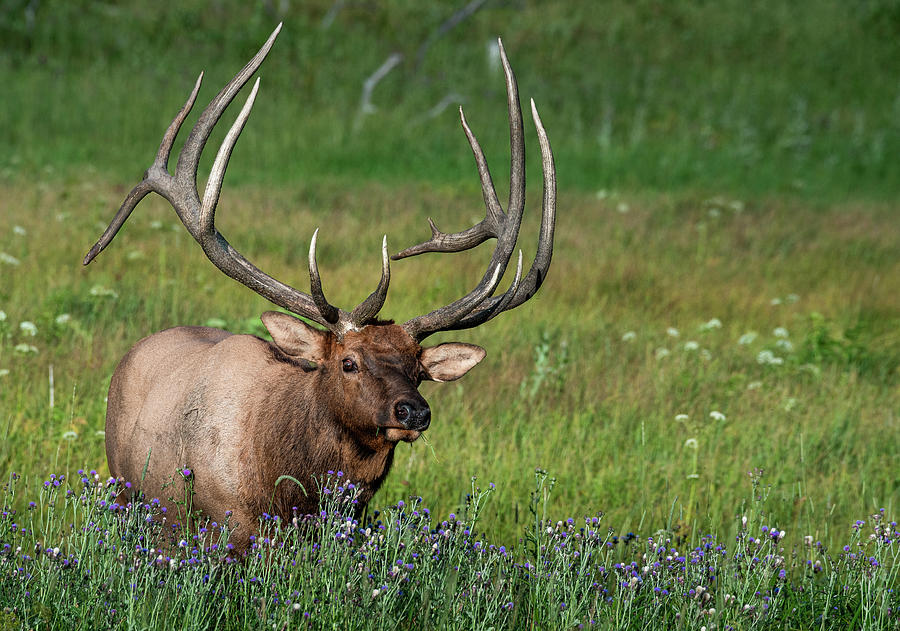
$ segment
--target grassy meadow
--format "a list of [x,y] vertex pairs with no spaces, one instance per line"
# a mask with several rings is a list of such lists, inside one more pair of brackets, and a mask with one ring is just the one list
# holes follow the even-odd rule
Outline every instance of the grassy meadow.
[[[0,475],[6,483],[0,544],[20,540],[53,577],[66,554],[92,549],[95,577],[68,592],[40,579],[41,606],[29,606],[17,571],[2,571],[0,628],[88,627],[125,620],[133,628],[162,627],[189,611],[178,626],[244,628],[313,618],[305,624],[455,628],[576,627],[589,621],[617,629],[658,619],[660,627],[771,628],[886,628],[897,621],[896,533],[865,537],[900,506],[900,234],[898,214],[900,135],[900,13],[888,2],[755,3],[613,2],[599,12],[592,2],[492,2],[440,38],[434,31],[461,3],[348,3],[329,21],[331,1],[183,4],[162,15],[145,4],[7,2],[0,16],[0,427]],[[489,356],[460,382],[421,386],[435,418],[420,441],[398,446],[393,471],[371,504],[396,538],[393,549],[427,550],[435,531],[459,533],[459,557],[434,559],[418,588],[391,587],[390,563],[346,584],[355,611],[322,610],[332,587],[300,588],[301,577],[262,561],[246,570],[246,602],[215,610],[224,595],[204,579],[217,566],[209,545],[176,556],[184,579],[140,612],[107,602],[93,619],[72,604],[129,581],[94,535],[68,535],[63,523],[90,523],[130,544],[145,535],[138,518],[82,511],[43,484],[61,473],[90,506],[105,497],[104,415],[106,390],[115,364],[136,340],[171,325],[205,324],[264,336],[258,315],[272,306],[212,267],[161,197],[143,200],[114,242],[86,269],[79,263],[151,160],[161,135],[203,69],[202,105],[244,64],[280,19],[286,25],[264,65],[258,102],[231,161],[217,215],[218,229],[250,260],[280,280],[307,290],[306,253],[313,230],[319,226],[319,265],[330,301],[343,306],[357,304],[378,283],[381,234],[393,252],[427,237],[427,216],[445,230],[463,229],[484,216],[477,175],[454,109],[462,101],[504,198],[508,155],[502,79],[488,43],[501,34],[525,99],[534,96],[556,152],[560,195],[554,258],[547,281],[533,300],[478,329],[428,338],[479,343]],[[556,523],[601,513],[603,524],[582,542],[603,565],[645,563],[662,539],[673,548],[701,550],[711,534],[740,559],[751,527],[787,532],[765,540],[768,571],[751,590],[752,571],[735,560],[709,587],[720,618],[672,566],[653,585],[681,593],[683,601],[660,601],[651,589],[629,601],[630,569],[589,582],[517,583],[544,562],[548,577],[573,566]],[[393,263],[391,290],[381,316],[403,321],[466,294],[485,270],[490,244],[470,253],[424,256]],[[526,120],[529,190],[520,243],[527,262],[535,250],[541,194],[536,137]],[[869,554],[888,574],[869,578],[873,592],[846,596],[858,569],[841,550],[893,537],[893,548]],[[373,91],[374,112],[358,115],[362,82],[394,51],[404,59]],[[307,580],[321,561],[337,576],[351,570],[339,547],[303,553]],[[427,537],[404,539],[402,504],[421,497],[437,521],[412,521]],[[451,592],[487,594],[485,575],[510,608],[465,609]],[[445,562],[459,570],[483,540],[493,545],[466,577],[443,573]],[[781,593],[791,605],[766,618],[761,600]],[[829,580],[810,569],[807,538],[815,543]],[[202,163],[207,170],[225,129],[218,129]],[[720,616],[753,600],[753,615]],[[323,532],[340,534],[341,523],[323,517]],[[472,502],[491,490],[473,525]],[[628,533],[638,540],[631,549],[611,541]],[[439,525],[455,512],[468,527]],[[797,580],[784,592],[779,566]],[[444,611],[422,624],[415,611]],[[222,584],[245,578],[222,568]],[[82,486],[78,469],[97,470]],[[277,539],[302,547],[288,532]]]

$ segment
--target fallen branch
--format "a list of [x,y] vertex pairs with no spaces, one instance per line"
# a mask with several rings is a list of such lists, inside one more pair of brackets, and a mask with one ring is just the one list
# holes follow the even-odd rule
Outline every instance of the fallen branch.
[[372,93],[379,82],[393,69],[403,60],[403,54],[395,52],[390,55],[381,66],[377,69],[364,81],[360,105],[353,126],[354,133],[357,132],[361,127],[363,119],[366,115],[373,113],[377,108],[372,104],[371,99]]

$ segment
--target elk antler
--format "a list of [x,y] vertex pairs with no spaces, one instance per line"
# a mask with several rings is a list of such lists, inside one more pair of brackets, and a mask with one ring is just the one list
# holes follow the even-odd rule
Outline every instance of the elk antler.
[[386,237],[382,244],[382,275],[377,290],[349,313],[330,305],[324,296],[316,262],[316,230],[310,244],[309,267],[312,296],[299,291],[264,273],[234,249],[215,227],[214,217],[226,168],[234,147],[251,111],[259,86],[257,79],[247,100],[219,149],[201,202],[196,181],[200,156],[213,128],[237,94],[262,64],[281,29],[280,23],[259,51],[237,75],[221,90],[200,115],[179,155],[174,175],[169,174],[167,168],[172,145],[184,120],[194,105],[203,77],[201,72],[187,101],[166,131],[154,161],[142,180],[129,193],[107,229],[85,257],[82,264],[87,265],[110,243],[138,203],[150,192],[156,192],[170,203],[190,234],[201,246],[208,259],[223,272],[280,307],[323,325],[340,337],[349,330],[359,329],[375,316],[384,304],[390,279]]
[[516,81],[501,41],[497,40],[507,85],[511,161],[509,201],[506,214],[501,208],[483,152],[460,107],[461,122],[473,152],[481,181],[486,211],[485,220],[463,231],[450,234],[442,233],[429,217],[432,239],[401,251],[391,258],[396,260],[428,252],[458,252],[472,248],[491,238],[497,238],[497,243],[487,270],[479,284],[467,295],[446,306],[407,321],[402,326],[417,342],[438,331],[463,329],[475,327],[523,303],[533,296],[544,280],[552,257],[556,204],[556,175],[551,147],[533,100],[531,108],[541,150],[543,177],[543,212],[537,253],[527,276],[521,280],[522,256],[520,251],[515,279],[507,291],[498,296],[493,296],[506,269],[516,243],[525,203],[525,151],[523,125]]

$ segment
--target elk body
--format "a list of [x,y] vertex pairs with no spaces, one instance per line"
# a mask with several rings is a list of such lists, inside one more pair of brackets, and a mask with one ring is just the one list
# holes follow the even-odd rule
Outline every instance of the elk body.
[[[386,236],[382,244],[382,277],[376,290],[349,313],[330,304],[324,295],[316,261],[316,230],[309,251],[310,294],[302,293],[262,272],[235,250],[215,228],[214,216],[228,159],[251,110],[260,83],[258,78],[243,108],[219,149],[202,200],[196,186],[198,160],[210,133],[228,105],[261,65],[280,31],[280,24],[256,56],[224,87],[201,114],[182,150],[173,176],[167,170],[172,143],[198,95],[202,73],[186,103],[167,130],[153,164],[128,196],[105,232],[84,259],[85,266],[108,245],[139,201],[152,191],[166,198],[207,256],[220,270],[285,310],[322,326],[318,328],[286,312],[266,312],[261,317],[273,341],[206,327],[179,327],[159,332],[138,342],[120,362],[110,384],[106,425],[106,451],[111,474],[136,484],[171,507],[181,490],[162,492],[184,467],[191,470],[194,508],[216,520],[232,510],[233,542],[244,548],[263,511],[289,518],[293,512],[308,513],[318,509],[317,479],[330,470],[340,470],[364,488],[360,507],[372,497],[388,473],[398,441],[414,442],[429,425],[432,412],[417,389],[423,380],[448,381],[461,377],[484,357],[486,351],[472,344],[448,343],[427,347],[420,343],[433,332],[473,328],[531,298],[544,280],[551,259],[556,201],[555,173],[550,145],[533,102],[531,106],[541,149],[544,179],[543,213],[537,254],[528,273],[523,276],[521,251],[513,283],[502,293],[497,290],[515,247],[525,201],[525,166],[523,124],[515,78],[501,46],[507,88],[511,143],[511,186],[507,211],[500,206],[482,150],[460,111],[462,125],[475,156],[487,211],[484,221],[460,233],[443,233],[431,222],[432,238],[391,257],[397,259],[429,252],[459,252],[495,237],[497,244],[485,275],[470,293],[448,305],[399,325],[377,319],[391,278]],[[301,483],[277,483],[286,475]]]

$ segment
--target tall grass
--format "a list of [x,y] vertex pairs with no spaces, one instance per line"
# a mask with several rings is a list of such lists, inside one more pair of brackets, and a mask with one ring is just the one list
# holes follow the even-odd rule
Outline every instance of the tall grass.
[[[886,198],[900,191],[900,176],[893,159],[900,151],[900,93],[894,68],[900,53],[900,21],[892,1],[787,3],[617,1],[605,3],[560,1],[492,2],[431,45],[419,66],[419,50],[462,2],[434,2],[348,3],[327,28],[321,22],[334,2],[184,2],[165,12],[145,3],[100,3],[83,0],[7,1],[0,15],[0,81],[5,85],[0,110],[0,170],[12,174],[84,173],[86,168],[127,180],[143,172],[171,116],[184,101],[201,69],[206,71],[205,101],[245,63],[281,19],[286,26],[262,71],[262,93],[234,160],[230,181],[282,183],[337,175],[346,180],[458,182],[470,178],[470,156],[455,119],[455,104],[463,103],[482,141],[502,148],[505,131],[502,79],[491,42],[502,35],[525,97],[534,96],[555,145],[563,189],[725,190],[744,195],[775,191],[823,199],[859,196]],[[363,82],[390,54],[404,54],[402,64],[376,87],[372,102],[376,109],[354,134]],[[443,101],[451,105],[431,118],[430,111]]]
[[[435,511],[454,510],[466,479],[477,473],[501,486],[484,523],[493,537],[513,539],[524,521],[525,475],[536,466],[548,467],[561,482],[554,510],[577,515],[603,509],[611,526],[626,531],[667,526],[675,501],[674,526],[691,533],[733,523],[749,470],[763,468],[776,489],[779,517],[794,530],[817,527],[816,536],[830,543],[831,527],[900,500],[891,462],[897,450],[900,268],[893,210],[888,205],[849,204],[824,208],[786,201],[620,196],[604,198],[562,195],[555,258],[547,281],[534,300],[478,329],[435,337],[475,342],[488,349],[486,361],[459,383],[422,385],[435,417],[423,441],[399,447],[392,472],[375,502],[387,503],[412,493],[426,497]],[[20,264],[2,264],[0,344],[0,418],[5,439],[0,445],[0,468],[25,472],[70,471],[74,463],[102,461],[106,388],[117,361],[138,338],[169,326],[206,323],[263,335],[258,315],[271,305],[223,276],[207,261],[161,199],[145,200],[107,252],[83,270],[79,260],[106,222],[125,190],[87,183],[65,186],[5,186],[7,231],[0,236],[0,249]],[[427,214],[451,230],[478,218],[479,190],[373,186],[355,189],[324,185],[263,191],[227,188],[216,220],[231,242],[267,272],[304,288],[306,243],[315,225],[320,225],[320,264],[330,297],[338,304],[354,304],[379,280],[378,243],[386,232],[393,250],[422,238]],[[384,315],[402,321],[465,294],[482,274],[487,252],[434,256],[396,263]],[[527,255],[536,240],[535,212],[529,210],[521,239]]]
[[358,489],[338,472],[324,481],[325,499],[318,515],[296,515],[289,525],[265,514],[247,556],[238,559],[228,543],[229,524],[212,522],[186,527],[160,512],[155,499],[122,506],[114,502],[120,484],[80,470],[75,481],[56,475],[25,490],[37,494],[21,514],[9,509],[23,481],[13,474],[7,483],[0,525],[0,601],[8,605],[0,615],[5,628],[182,628],[186,629],[305,628],[401,629],[594,628],[612,629],[743,628],[887,629],[900,622],[898,529],[883,510],[845,529],[843,548],[832,550],[810,535],[786,532],[768,519],[766,487],[757,476],[735,539],[705,535],[692,545],[665,528],[644,537],[617,534],[605,526],[602,514],[582,519],[553,520],[546,512],[546,500],[554,484],[544,471],[536,472],[529,507],[531,519],[517,548],[492,543],[481,530],[479,521],[495,486],[478,487],[474,478],[461,511],[441,519],[419,497],[407,498],[362,522],[350,518]]

